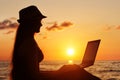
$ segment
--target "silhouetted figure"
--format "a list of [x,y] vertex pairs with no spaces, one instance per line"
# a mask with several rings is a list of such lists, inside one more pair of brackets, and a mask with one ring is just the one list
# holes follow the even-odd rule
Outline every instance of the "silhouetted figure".
[[42,27],[41,20],[44,18],[46,18],[46,16],[42,15],[40,11],[39,11],[37,7],[33,6],[28,6],[30,7],[25,8],[21,10],[20,10],[19,14],[19,18],[21,18],[17,21],[20,23],[17,31],[16,38],[14,46],[12,61],[12,69],[11,73],[12,77],[12,80],[41,80],[41,78],[39,70],[39,61],[40,63],[43,59],[43,57],[44,57],[42,52],[38,46],[34,38],[34,34],[39,32],[41,25]]
[[40,71],[39,67],[39,63],[43,60],[44,57],[42,52],[38,46],[34,38],[34,34],[39,32],[40,30],[41,25],[42,27],[41,21],[44,17],[45,18],[47,17],[41,14],[41,13],[36,6],[30,6],[25,8],[21,10],[20,10],[19,14],[19,18],[21,18],[17,21],[20,23],[18,28],[17,31],[16,38],[14,46],[12,61],[12,65],[11,76],[12,80],[98,80],[100,79],[96,77],[89,73],[83,69],[82,69],[76,65],[65,65],[58,70],[56,71]]

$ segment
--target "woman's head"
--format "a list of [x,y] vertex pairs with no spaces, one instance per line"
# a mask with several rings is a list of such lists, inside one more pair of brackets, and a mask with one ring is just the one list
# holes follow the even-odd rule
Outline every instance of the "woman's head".
[[43,15],[42,14],[38,9],[36,6],[29,6],[25,8],[24,8],[19,11],[19,18],[21,18],[17,21],[20,23],[25,22],[31,22],[35,20],[39,20],[47,17]]
[[24,26],[24,28],[31,30],[33,30],[35,32],[39,32],[39,28],[42,26],[41,21],[44,17],[45,18],[47,17],[43,15],[42,14],[38,9],[36,6],[30,6],[25,8],[20,10],[19,13],[19,18],[18,23],[19,21],[20,25]]

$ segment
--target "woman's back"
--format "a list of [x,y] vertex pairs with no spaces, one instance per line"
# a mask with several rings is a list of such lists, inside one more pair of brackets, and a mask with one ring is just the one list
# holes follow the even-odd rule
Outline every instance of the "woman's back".
[[35,79],[38,80],[35,78],[40,78],[39,66],[39,62],[43,59],[43,55],[41,51],[38,47],[34,39],[32,38],[28,38],[24,40],[20,45],[15,54],[16,54],[15,59],[16,57],[13,68],[13,72],[12,73],[14,74],[13,77],[18,79],[26,80],[30,79],[28,80],[33,79],[31,80]]

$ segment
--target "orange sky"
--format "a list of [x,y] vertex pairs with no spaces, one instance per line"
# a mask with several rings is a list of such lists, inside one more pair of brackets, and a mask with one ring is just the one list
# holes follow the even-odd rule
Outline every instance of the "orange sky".
[[[43,25],[40,33],[36,34],[35,38],[38,44],[42,50],[45,56],[44,60],[67,60],[70,58],[67,54],[67,52],[66,52],[68,48],[73,48],[75,52],[72,58],[72,59],[77,60],[81,60],[88,41],[97,39],[101,39],[101,41],[98,52],[97,56],[97,60],[120,60],[120,37],[119,39],[120,31],[120,25],[119,21],[120,17],[120,2],[119,0],[113,1],[115,0],[110,0],[100,1],[96,0],[92,1],[82,0],[62,0],[58,1],[54,0],[50,1],[31,1],[33,0],[26,1],[22,0],[18,1],[13,0],[11,1],[0,1],[0,5],[1,5],[0,9],[2,17],[0,17],[0,59],[2,60],[11,59],[12,50],[13,48],[15,35],[16,27],[9,28],[1,28],[2,25],[3,27],[3,22],[7,19],[13,23],[17,21],[15,20],[18,19],[18,12],[20,9],[32,4],[37,5],[40,10],[41,8],[42,13],[46,15],[49,18],[47,18],[42,21]],[[7,23],[8,26],[12,23],[8,24]],[[12,4],[17,4],[17,7],[16,5]],[[7,5],[2,5],[5,4]],[[8,5],[7,7],[5,6]]]

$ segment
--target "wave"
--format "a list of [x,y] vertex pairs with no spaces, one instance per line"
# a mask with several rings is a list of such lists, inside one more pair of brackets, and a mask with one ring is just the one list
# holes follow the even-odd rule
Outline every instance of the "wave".
[[[103,80],[120,80],[120,75],[119,77],[120,71],[120,61],[96,61],[94,65],[84,69],[88,70],[87,71],[100,78]],[[40,70],[44,70],[46,71],[53,70],[57,70],[65,64],[67,64],[67,62],[65,61],[45,61],[41,63],[40,66]],[[8,61],[0,61],[0,80],[8,80],[9,72],[10,72],[9,68],[10,62]],[[81,62],[79,61],[77,61],[74,63],[78,64]]]

